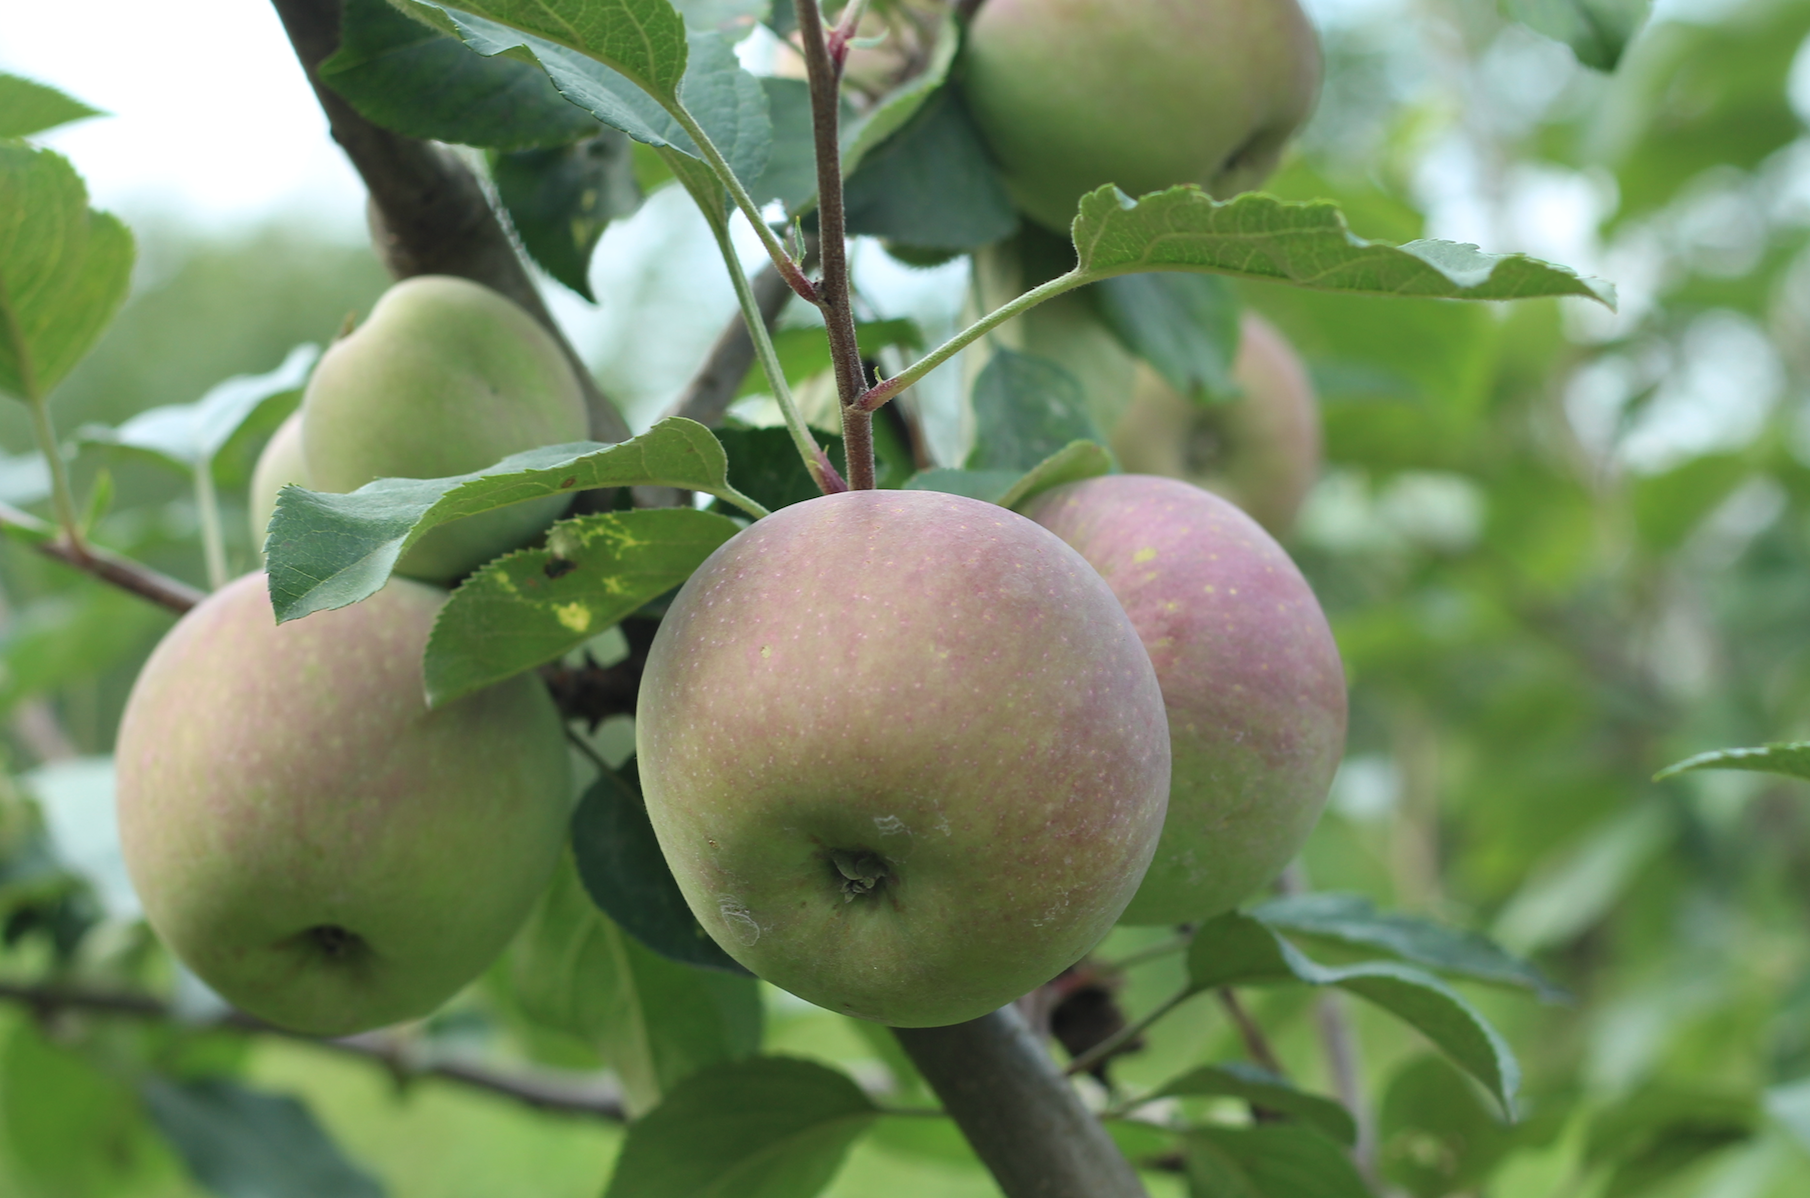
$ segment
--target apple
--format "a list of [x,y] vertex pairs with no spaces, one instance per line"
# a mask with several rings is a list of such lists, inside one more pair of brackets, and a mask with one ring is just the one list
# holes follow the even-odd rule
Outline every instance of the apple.
[[1082,195],[1110,182],[1134,197],[1181,183],[1195,183],[1221,198],[1254,187],[1275,168],[1285,141],[1306,118],[1317,94],[1322,64],[1316,35],[1296,0],[986,0],[968,29],[962,84],[971,114],[1001,167],[1007,187],[1021,211],[1054,230],[1068,229]]
[[1232,374],[1243,395],[1224,403],[1201,404],[1184,397],[1148,365],[1138,364],[1131,401],[1112,428],[1111,447],[1126,471],[1182,478],[1234,501],[1275,537],[1286,537],[1322,466],[1323,438],[1315,394],[1305,366],[1281,333],[1268,321],[1247,309],[1241,316],[1240,341]]
[[287,485],[310,486],[303,449],[300,412],[296,412],[286,419],[266,443],[257,461],[248,490],[248,515],[253,546],[261,550],[268,533],[268,526],[282,488]]
[[[343,494],[381,477],[436,478],[482,470],[514,452],[585,439],[588,419],[578,381],[552,336],[515,302],[479,284],[448,276],[417,276],[395,284],[378,301],[365,324],[330,347],[313,372],[302,403],[302,432],[307,474],[316,489]],[[397,571],[421,579],[445,583],[534,538],[556,519],[570,500],[554,496],[471,517],[434,530],[404,557]]]
[[231,1003],[273,1024],[307,1034],[341,1036],[427,1014],[474,977],[503,949],[551,877],[563,847],[573,794],[563,724],[538,678],[523,675],[430,712],[423,698],[420,657],[445,595],[434,587],[398,578],[363,603],[276,625],[261,574],[230,582],[184,616],[153,652],[130,694],[117,744],[119,822],[126,863],[151,925],[175,954]]
[[1010,510],[934,491],[857,491],[816,498],[764,518],[721,547],[681,589],[652,643],[639,694],[636,731],[641,781],[659,843],[694,914],[732,957],[768,981],[833,1011],[897,1026],[937,1026],[979,1017],[1047,981],[1095,946],[1135,891],[1157,841],[1169,785],[1168,733],[1158,683],[1135,631],[1102,579],[1060,540]]
[[1119,474],[1066,485],[1033,499],[1025,513],[1071,545],[1101,574],[1127,612],[1154,665],[1167,710],[1174,765],[1167,821],[1152,866],[1120,922],[1170,924],[1195,921],[1225,911],[1272,879],[1298,851],[1320,813],[1343,748],[1347,714],[1345,681],[1337,648],[1315,595],[1285,552],[1260,526],[1232,504],[1182,480]]

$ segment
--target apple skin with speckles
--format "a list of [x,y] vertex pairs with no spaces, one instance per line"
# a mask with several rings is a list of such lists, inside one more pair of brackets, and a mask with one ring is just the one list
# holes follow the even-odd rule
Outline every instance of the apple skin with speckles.
[[661,626],[643,672],[636,725],[640,776],[659,843],[694,913],[730,955],[763,978],[824,1008],[896,1026],[939,1026],[979,1017],[1049,980],[1098,943],[1138,886],[1160,832],[1169,785],[1168,729],[1155,673],[1131,623],[1098,574],[1057,538],[1012,511],[958,496],[928,491],[863,491],[815,498],[760,520],[719,549],[682,588]]
[[196,974],[240,1009],[292,1031],[337,1037],[426,1015],[482,972],[523,922],[557,865],[573,800],[562,720],[538,678],[524,674],[429,712],[421,685],[421,653],[445,592],[400,578],[363,602],[276,625],[261,573],[233,581],[186,614],[158,646],[136,681],[122,721],[116,754],[120,832],[126,863],[153,930]]
[[1120,921],[1137,925],[1196,921],[1231,908],[1274,878],[1299,849],[1319,816],[1344,746],[1347,711],[1345,679],[1336,645],[1316,597],[1286,552],[1244,512],[1217,496],[1177,479],[1119,474],[1066,485],[1034,498],[1025,513],[1071,545],[1099,571],[1124,607],[1152,659],[1167,707],[1174,762],[1167,821],[1151,869]]

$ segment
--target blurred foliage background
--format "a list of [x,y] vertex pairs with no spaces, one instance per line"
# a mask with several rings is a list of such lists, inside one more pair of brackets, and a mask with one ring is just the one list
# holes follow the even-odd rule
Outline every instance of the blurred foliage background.
[[[1803,783],[1755,773],[1699,773],[1651,783],[1657,768],[1709,747],[1810,738],[1810,135],[1810,2],[1708,0],[1662,5],[1611,74],[1580,66],[1577,52],[1477,3],[1353,1],[1316,10],[1329,65],[1318,114],[1269,191],[1339,200],[1357,233],[1395,241],[1433,235],[1532,253],[1615,281],[1622,307],[1613,315],[1572,300],[1488,305],[1357,298],[1248,286],[1242,298],[1277,322],[1308,360],[1323,404],[1330,462],[1289,545],[1328,609],[1353,686],[1349,754],[1299,871],[1313,885],[1487,933],[1537,961],[1568,997],[1543,1003],[1518,993],[1463,987],[1504,1031],[1526,1071],[1523,1121],[1511,1127],[1407,1029],[1348,1003],[1380,1185],[1419,1198],[1791,1198],[1810,1187],[1810,806]],[[105,757],[130,680],[169,618],[9,543],[0,547],[0,690],[15,788],[0,804],[0,983],[47,975],[170,994],[180,1021],[108,1019],[0,1001],[0,1194],[83,1196],[200,1194],[134,1089],[144,1061],[173,1077],[234,1074],[260,1091],[298,1095],[346,1156],[396,1198],[598,1193],[622,1134],[611,1122],[281,1039],[219,1030],[137,923],[104,827]],[[142,257],[129,306],[55,398],[64,431],[195,398],[228,374],[270,370],[295,343],[324,342],[386,285],[370,252],[283,226],[223,239],[173,223],[137,228]],[[596,1015],[553,1000],[511,961],[407,1042],[410,1062],[460,1060],[564,1082],[682,1042],[660,1026],[664,974],[629,945],[556,979],[569,992],[646,1004],[630,1034],[594,1035]],[[187,483],[158,467],[88,448],[77,460],[78,493],[112,489],[99,539],[198,584],[204,577]],[[997,1192],[947,1124],[902,1119],[863,1139],[828,1194],[962,1196]],[[883,1036],[766,988],[761,1049],[821,1059],[913,1092],[907,1068]],[[1239,1057],[1240,1039],[1220,1008],[1199,998],[1148,1032],[1145,1049],[1114,1062],[1120,1085],[1156,1085],[1186,1062]],[[1332,1090],[1311,992],[1254,992],[1250,1009],[1299,1083]],[[651,205],[607,236],[589,335],[605,379],[632,377],[621,330],[648,311],[606,256],[641,221],[669,220]],[[0,409],[0,499],[39,501],[23,409]],[[1147,1010],[1180,984],[1180,961],[1159,956],[1124,970],[1123,1009]],[[681,334],[703,347],[724,316],[722,281],[695,267],[712,300]],[[253,565],[239,487],[225,495],[233,565]],[[516,955],[546,951],[561,917],[551,898]],[[1123,959],[1151,937],[1122,931],[1098,956]],[[747,1027],[710,1052],[748,1052]]]

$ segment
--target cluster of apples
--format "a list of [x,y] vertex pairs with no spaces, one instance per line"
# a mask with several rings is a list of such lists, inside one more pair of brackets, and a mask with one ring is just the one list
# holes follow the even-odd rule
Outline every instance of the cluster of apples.
[[[640,779],[662,851],[696,916],[726,951],[757,974],[824,1007],[899,1026],[936,1026],[982,1015],[1050,979],[1094,946],[1113,923],[1185,924],[1227,909],[1277,874],[1317,818],[1344,740],[1343,669],[1322,611],[1288,556],[1244,510],[1188,481],[1208,468],[1191,446],[1201,409],[1151,378],[1125,406],[1113,443],[1126,464],[1174,477],[1117,474],[1052,489],[1022,513],[937,491],[862,491],[811,499],[756,522],[713,554],[672,602],[647,659],[636,716]],[[196,973],[244,1010],[300,1031],[334,1036],[426,1014],[484,969],[525,917],[561,854],[573,796],[561,719],[538,680],[524,675],[430,712],[422,696],[420,657],[448,581],[541,533],[558,511],[527,504],[439,528],[402,561],[401,576],[364,603],[276,626],[260,574],[228,584],[185,617],[151,656],[130,699],[118,741],[120,823],[129,866],[153,927]],[[1318,50],[1294,0],[1129,4],[1121,0],[989,0],[971,25],[965,88],[1016,199],[1032,219],[1061,225],[1082,193],[1110,179],[1136,191],[1187,181],[1235,191],[1264,173],[1313,98]],[[581,394],[557,345],[519,307],[473,283],[432,277],[401,282],[320,362],[296,419],[273,438],[253,484],[253,521],[260,539],[281,484],[347,492],[379,476],[435,477],[477,470],[512,452],[584,436]],[[1305,489],[1313,403],[1298,363],[1271,329],[1247,319],[1238,370],[1246,391],[1231,436],[1245,465],[1210,478],[1286,524]],[[1124,38],[1139,69],[1100,79],[1100,33]]]

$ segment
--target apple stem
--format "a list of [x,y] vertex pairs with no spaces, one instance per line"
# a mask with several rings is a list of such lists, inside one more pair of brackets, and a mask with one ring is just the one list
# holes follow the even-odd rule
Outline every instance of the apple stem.
[[817,0],[795,0],[800,36],[811,98],[819,199],[818,206],[822,276],[816,287],[815,303],[824,316],[840,402],[848,485],[852,490],[873,489],[876,483],[871,412],[857,405],[866,388],[851,298],[839,140],[841,59],[832,53]]
[[1009,1198],[1147,1198],[1146,1190],[1099,1120],[1089,1111],[1013,1007],[1008,1006],[978,1019],[944,1028],[893,1028],[895,1036]]

